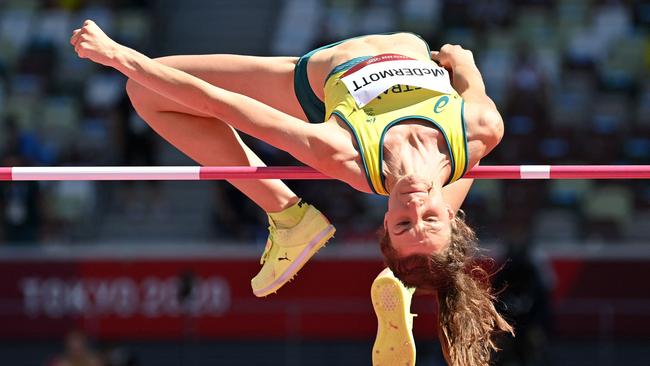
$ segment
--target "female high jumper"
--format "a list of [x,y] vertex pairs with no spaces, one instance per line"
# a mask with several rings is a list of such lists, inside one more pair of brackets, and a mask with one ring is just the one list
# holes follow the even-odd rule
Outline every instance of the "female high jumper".
[[[472,260],[477,243],[472,231],[456,213],[472,182],[460,179],[501,141],[504,125],[494,103],[486,94],[484,83],[470,51],[449,44],[432,53],[420,37],[407,33],[358,37],[316,49],[301,57],[256,57],[232,55],[177,56],[153,60],[112,40],[93,21],[86,21],[81,29],[74,30],[71,42],[79,56],[118,70],[130,79],[126,87],[136,111],[162,136],[199,163],[206,165],[260,166],[264,163],[240,140],[237,131],[251,135],[293,155],[298,160],[363,192],[390,196],[382,230],[381,247],[391,271],[382,271],[373,284],[372,296],[379,321],[378,337],[373,350],[374,365],[414,364],[415,351],[410,330],[410,297],[414,287],[435,293],[438,297],[441,341],[447,361],[454,366],[487,365],[494,349],[493,336],[496,331],[513,331],[509,324],[497,313],[485,274]],[[230,181],[269,214],[270,234],[262,259],[262,271],[251,281],[254,294],[261,297],[276,291],[294,275],[334,233],[334,228],[320,212],[303,202],[279,180]]]

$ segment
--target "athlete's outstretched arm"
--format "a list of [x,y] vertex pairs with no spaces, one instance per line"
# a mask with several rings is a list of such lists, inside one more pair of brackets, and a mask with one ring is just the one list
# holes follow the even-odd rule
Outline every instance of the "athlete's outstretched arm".
[[442,194],[444,199],[446,203],[450,206],[454,213],[458,212],[462,205],[475,179],[467,178],[463,178],[446,186],[442,188]]
[[447,44],[442,47],[439,52],[432,52],[432,59],[453,72],[453,78],[452,83],[454,88],[461,96],[465,102],[465,117],[474,127],[473,134],[479,136],[485,144],[485,151],[483,156],[487,154],[501,141],[504,131],[503,121],[493,100],[487,95],[485,85],[480,72],[475,63],[472,52],[457,45],[451,45]]
[[79,56],[116,69],[137,83],[185,106],[227,122],[234,128],[260,139],[278,148],[288,152],[304,163],[320,170],[325,157],[318,153],[325,135],[319,130],[319,126],[305,123],[249,97],[222,89],[182,71],[164,65],[136,51],[121,45],[112,40],[93,21],[86,21],[81,29],[75,30],[70,41]]
[[[454,213],[459,211],[475,179],[469,178],[463,178],[446,186],[442,188],[442,194],[445,201],[450,206]],[[479,166],[478,162],[475,166]]]

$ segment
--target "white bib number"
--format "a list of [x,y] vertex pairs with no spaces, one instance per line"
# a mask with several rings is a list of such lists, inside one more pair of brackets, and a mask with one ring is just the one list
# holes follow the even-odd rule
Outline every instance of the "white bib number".
[[432,63],[417,60],[400,55],[390,54],[383,54],[364,61],[344,73],[341,79],[359,107],[364,107],[383,92],[396,85],[405,85],[422,88],[450,95],[453,91],[447,70]]

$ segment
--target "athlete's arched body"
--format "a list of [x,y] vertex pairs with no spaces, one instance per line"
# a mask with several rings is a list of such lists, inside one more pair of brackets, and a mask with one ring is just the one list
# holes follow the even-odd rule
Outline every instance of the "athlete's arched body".
[[[465,311],[465,319],[482,316],[469,331],[450,320],[449,334],[444,334],[451,349],[447,356],[451,363],[483,362],[492,345],[490,335],[494,329],[510,329],[493,308],[488,289],[472,283],[471,276],[465,274],[472,243],[466,227],[454,214],[471,183],[457,180],[497,145],[503,134],[503,123],[494,103],[486,94],[484,84],[470,52],[458,46],[447,45],[434,52],[417,36],[407,33],[358,37],[321,48],[300,58],[280,57],[269,58],[231,55],[181,56],[153,60],[110,39],[90,20],[75,32],[71,40],[79,56],[119,70],[130,79],[127,89],[137,111],[160,134],[192,158],[204,165],[263,165],[260,159],[240,141],[236,130],[249,134],[291,154],[304,163],[363,192],[389,195],[388,209],[384,220],[382,250],[395,274],[408,285],[436,289],[447,299],[448,288],[472,295],[466,298],[480,304],[477,314],[467,313],[468,307],[449,297],[449,310]],[[264,266],[252,283],[255,295],[262,296],[279,289],[333,235],[334,229],[318,211],[308,205],[296,204],[300,199],[279,180],[252,180],[230,182],[270,214],[271,236],[263,258]],[[476,334],[476,345],[454,345]],[[444,271],[431,268],[427,259],[440,263]],[[451,84],[446,69],[454,75]],[[405,273],[422,275],[408,277]]]

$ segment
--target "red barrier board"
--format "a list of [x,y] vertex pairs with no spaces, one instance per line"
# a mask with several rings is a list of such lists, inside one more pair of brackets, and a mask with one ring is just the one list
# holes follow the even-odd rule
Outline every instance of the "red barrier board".
[[[0,262],[0,339],[46,339],[55,337],[72,328],[82,328],[99,339],[176,339],[187,336],[207,338],[262,339],[292,337],[326,339],[372,339],[376,331],[376,323],[369,296],[372,279],[383,268],[380,261],[367,259],[339,261],[331,259],[313,261],[303,269],[298,277],[274,295],[264,298],[255,298],[250,291],[250,281],[260,266],[252,260],[188,259],[140,259],[134,260],[29,260]],[[615,335],[634,336],[650,336],[650,280],[650,261],[566,259],[556,258],[552,263],[557,285],[554,295],[555,327],[558,333],[569,336],[597,336],[602,330],[602,319],[606,316],[608,331]],[[435,339],[435,302],[432,297],[422,296],[414,300],[413,312],[421,314],[416,320],[415,331],[417,336],[426,339]],[[185,301],[178,300],[182,277],[191,278],[192,290]]]

